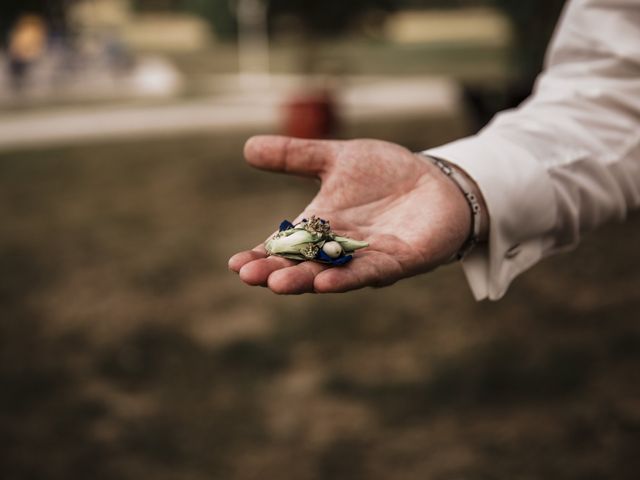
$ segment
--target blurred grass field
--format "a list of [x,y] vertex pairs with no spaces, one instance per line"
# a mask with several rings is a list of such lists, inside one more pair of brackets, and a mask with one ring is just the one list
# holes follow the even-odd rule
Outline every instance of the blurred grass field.
[[4,479],[300,479],[635,479],[640,468],[637,446],[640,441],[640,256],[640,216],[633,214],[626,224],[613,224],[587,237],[576,252],[542,263],[517,281],[504,301],[475,304],[457,265],[380,290],[365,290],[344,295],[282,297],[244,286],[225,266],[229,254],[261,241],[284,218],[292,218],[315,193],[315,182],[251,171],[241,159],[242,138],[194,137],[75,147],[0,155],[0,269],[0,361],[0,470]]

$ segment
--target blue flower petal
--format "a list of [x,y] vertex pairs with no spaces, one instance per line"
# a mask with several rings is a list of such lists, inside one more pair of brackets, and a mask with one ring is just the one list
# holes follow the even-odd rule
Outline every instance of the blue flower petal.
[[351,255],[344,255],[336,259],[333,259],[332,265],[337,266],[344,265],[351,261],[354,257]]
[[320,260],[324,262],[328,262],[330,263],[333,259],[326,254],[322,249],[319,249],[318,253],[316,255],[316,259]]
[[280,232],[288,230],[294,228],[294,225],[290,222],[287,220],[285,220],[280,224],[279,229]]
[[345,264],[352,260],[353,256],[351,255],[344,255],[335,259],[330,257],[329,257],[321,248],[316,256],[316,259],[324,263],[329,264],[333,266],[340,266]]

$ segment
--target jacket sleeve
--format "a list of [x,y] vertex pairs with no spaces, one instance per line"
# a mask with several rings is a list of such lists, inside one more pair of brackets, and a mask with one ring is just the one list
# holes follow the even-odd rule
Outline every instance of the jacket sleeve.
[[491,220],[488,243],[475,248],[463,262],[463,268],[476,299],[498,299],[503,296],[512,280],[542,258],[573,247],[578,243],[582,232],[588,231],[611,219],[623,219],[627,211],[640,205],[640,0],[573,0],[567,6],[547,56],[545,70],[537,80],[533,95],[516,110],[501,113],[479,134],[425,152],[456,163],[476,181],[485,199]]

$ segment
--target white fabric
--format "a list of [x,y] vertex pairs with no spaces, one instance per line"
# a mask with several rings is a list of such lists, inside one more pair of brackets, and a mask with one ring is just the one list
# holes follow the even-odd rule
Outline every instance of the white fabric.
[[491,219],[488,245],[474,249],[462,264],[475,298],[498,299],[503,296],[512,280],[543,257],[576,246],[582,232],[590,230],[610,219],[623,219],[627,211],[640,205],[640,0],[572,0],[566,8],[547,56],[545,70],[538,80],[532,97],[516,110],[501,113],[479,134],[425,152],[457,164],[476,181],[485,198]]

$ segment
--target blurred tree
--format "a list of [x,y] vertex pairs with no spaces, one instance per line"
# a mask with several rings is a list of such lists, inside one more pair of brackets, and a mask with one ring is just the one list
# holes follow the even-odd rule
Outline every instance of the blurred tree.
[[541,69],[545,52],[560,13],[567,0],[400,0],[397,2],[401,8],[450,8],[488,6],[494,6],[502,10],[508,17],[513,25],[514,37],[514,42],[512,46],[513,58],[519,76],[529,82],[533,81]]
[[494,0],[400,0],[396,2],[403,8],[454,8],[478,6],[485,6]]
[[513,76],[506,85],[494,86],[465,85],[465,95],[474,115],[477,128],[481,128],[499,111],[516,107],[531,94],[537,76],[542,71],[545,53],[566,0],[490,0],[486,2],[502,9],[509,18],[513,27],[513,40],[510,51]]
[[234,12],[235,4],[234,0],[132,0],[132,5],[135,10],[140,11],[175,11],[190,12],[203,18],[209,22],[215,33],[220,38],[227,39],[234,38],[237,31],[236,19]]
[[324,0],[320,2],[302,2],[298,0],[269,0],[268,6],[269,15],[272,21],[282,15],[292,16],[298,19],[304,28],[306,33],[312,36],[328,36],[345,33],[367,13],[373,11],[391,12],[397,8],[397,2],[390,0],[353,0],[349,1],[339,0]]
[[218,37],[224,39],[234,38],[237,32],[237,24],[235,14],[235,3],[231,0],[184,0],[185,8],[190,11],[201,16],[209,21]]
[[510,19],[514,29],[514,43],[512,47],[514,62],[523,81],[527,82],[531,85],[542,68],[545,53],[559,16],[566,0],[493,0],[493,2],[507,14]]

